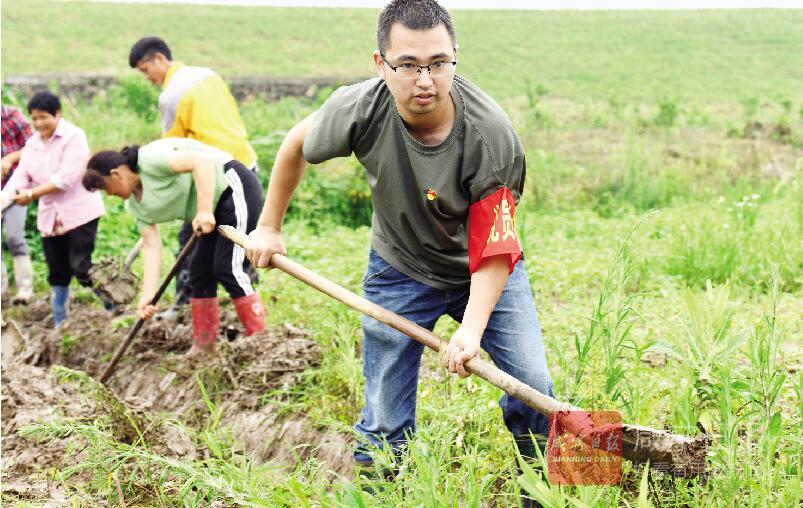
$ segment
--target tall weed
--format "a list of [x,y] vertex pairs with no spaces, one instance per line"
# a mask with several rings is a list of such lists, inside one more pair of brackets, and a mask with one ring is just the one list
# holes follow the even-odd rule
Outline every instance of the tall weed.
[[[624,359],[627,350],[637,350],[636,344],[630,336],[632,328],[640,317],[635,309],[635,303],[641,295],[630,291],[631,278],[634,272],[634,260],[631,250],[631,238],[636,228],[647,219],[646,215],[624,235],[609,269],[591,316],[588,330],[584,337],[575,336],[574,343],[577,354],[577,367],[575,373],[572,400],[577,405],[583,407],[584,399],[590,399],[593,405],[601,402],[616,403],[625,407],[628,412],[632,411],[631,401],[628,395],[626,374],[629,367]],[[596,384],[601,381],[603,398]],[[586,378],[591,382],[583,383]]]

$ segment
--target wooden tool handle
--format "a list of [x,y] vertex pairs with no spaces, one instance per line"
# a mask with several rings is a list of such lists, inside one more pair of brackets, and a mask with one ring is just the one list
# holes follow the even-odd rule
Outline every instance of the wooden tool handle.
[[[622,428],[622,456],[635,462],[649,461],[653,464],[664,464],[674,468],[673,475],[692,477],[705,472],[707,444],[707,436],[690,437],[675,435],[671,433],[623,423]],[[532,388],[476,356],[463,365],[466,369],[521,401],[531,408],[547,416],[560,413],[563,426],[592,446],[593,436],[604,430],[593,423],[589,414],[571,404],[563,403]],[[270,266],[278,269],[349,306],[403,333],[439,353],[444,343],[440,337],[426,329],[343,288],[280,254],[274,253],[270,260]],[[221,235],[243,247],[247,236],[232,227],[223,225],[218,228]],[[580,415],[573,418],[563,418],[564,415]]]
[[[442,348],[446,343],[436,334],[392,312],[357,295],[280,254],[274,253],[270,260],[270,267],[278,269],[356,310],[377,320],[405,334],[440,354]],[[481,359],[476,357],[463,364],[466,370],[482,378],[545,415],[563,411],[580,410],[569,404],[562,403],[536,390]],[[218,227],[220,234],[240,246],[244,246],[246,235],[230,226],[223,225]]]
[[[183,263],[195,246],[200,236],[197,232],[188,241],[176,259],[171,269],[149,303],[154,306],[159,300],[178,271]],[[114,372],[118,363],[144,324],[145,319],[139,318],[132,329],[129,332],[126,338],[118,347],[109,363],[99,379],[101,383],[105,384]]]
[[130,267],[133,262],[137,257],[141,249],[144,239],[140,237],[131,250],[124,261],[122,268],[122,271],[127,271]]

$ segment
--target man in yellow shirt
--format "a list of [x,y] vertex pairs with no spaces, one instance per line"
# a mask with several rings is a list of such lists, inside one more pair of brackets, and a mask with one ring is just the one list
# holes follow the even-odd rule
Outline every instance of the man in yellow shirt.
[[252,169],[256,167],[257,155],[249,142],[247,132],[238,110],[237,105],[225,81],[216,73],[208,68],[189,66],[173,61],[170,49],[162,39],[155,37],[145,37],[134,43],[129,56],[129,65],[138,70],[153,84],[162,88],[159,98],[159,108],[162,121],[163,137],[182,137],[191,138],[232,154],[235,159]]
[[[137,41],[130,50],[129,65],[139,71],[153,84],[160,87],[159,107],[162,123],[163,137],[173,137],[192,138],[230,154],[249,169],[257,170],[257,155],[249,142],[246,128],[239,113],[236,102],[224,80],[216,73],[208,68],[191,66],[172,60],[172,53],[165,41],[157,37],[144,37]],[[177,276],[175,304],[182,305],[189,301],[189,263],[185,262]],[[182,247],[193,233],[191,227],[186,223],[179,234],[179,242]],[[256,283],[256,271],[249,269],[252,281]]]

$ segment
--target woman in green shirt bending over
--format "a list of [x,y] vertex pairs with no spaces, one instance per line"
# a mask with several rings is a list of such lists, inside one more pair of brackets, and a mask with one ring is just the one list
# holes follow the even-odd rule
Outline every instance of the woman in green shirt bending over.
[[156,224],[176,220],[192,222],[193,229],[203,232],[190,261],[192,297],[191,304],[193,345],[190,354],[214,351],[220,322],[220,311],[217,296],[217,282],[221,283],[230,295],[247,336],[264,330],[264,310],[259,293],[254,290],[247,272],[249,263],[242,248],[229,241],[220,239],[215,226],[222,224],[231,225],[246,234],[254,229],[262,204],[262,188],[254,173],[227,153],[192,139],[184,138],[164,138],[140,147],[135,145],[116,151],[100,151],[89,160],[83,184],[89,190],[99,189],[125,199],[125,208],[137,221],[143,241],[142,251],[144,266],[142,293],[138,306],[139,316],[149,320],[156,312],[156,306],[149,304],[158,287],[161,263],[161,241]]

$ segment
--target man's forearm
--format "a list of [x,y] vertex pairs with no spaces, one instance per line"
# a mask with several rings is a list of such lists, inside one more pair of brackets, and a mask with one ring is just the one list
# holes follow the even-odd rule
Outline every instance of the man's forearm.
[[469,376],[469,371],[465,370],[464,364],[479,353],[482,338],[489,319],[500,297],[508,277],[508,254],[486,258],[471,275],[470,291],[462,322],[460,326],[452,336],[443,354],[444,365],[452,372],[464,377]]
[[277,165],[272,173],[264,206],[259,221],[259,226],[272,228],[280,231],[292,195],[303,176],[307,164],[301,157],[301,161],[288,161],[281,165]]
[[469,299],[464,313],[464,317],[461,326],[480,334],[484,331],[491,314],[496,306],[507,280],[509,270],[507,254],[486,259],[471,276]]
[[311,126],[311,116],[294,127],[285,139],[278,151],[269,183],[264,206],[258,222],[258,227],[265,227],[280,231],[292,194],[298,186],[304,174],[307,164],[303,154],[303,145],[305,137]]

